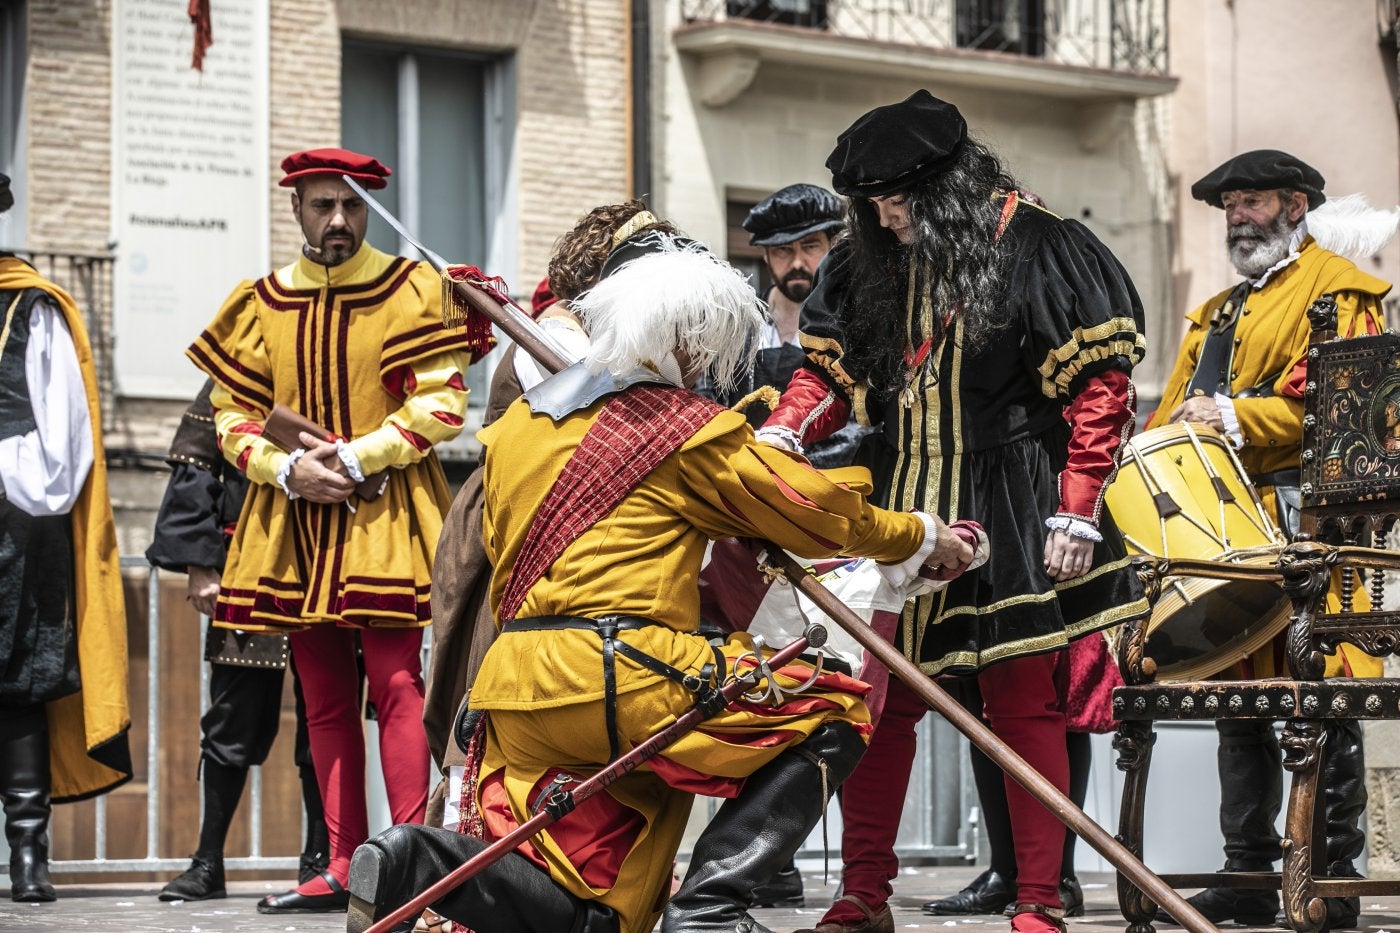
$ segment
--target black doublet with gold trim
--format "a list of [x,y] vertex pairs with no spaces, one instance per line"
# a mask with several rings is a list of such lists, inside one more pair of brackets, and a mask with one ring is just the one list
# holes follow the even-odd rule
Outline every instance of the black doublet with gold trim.
[[845,355],[846,320],[861,311],[851,299],[849,246],[841,243],[829,256],[804,307],[800,338],[810,353],[807,366],[850,399],[857,420],[881,427],[869,461],[877,484],[872,500],[891,509],[918,509],[952,519],[975,519],[988,531],[993,556],[984,567],[906,605],[895,643],[927,673],[971,672],[1001,660],[1063,648],[1068,641],[1148,612],[1116,527],[1105,513],[1099,523],[1104,540],[1095,547],[1093,570],[1076,579],[1056,584],[1044,571],[1045,522],[1059,507],[1058,473],[1065,466],[1070,434],[1064,410],[1088,377],[1112,368],[1130,372],[1143,353],[1142,308],[1130,279],[1112,254],[1083,226],[1022,202],[1009,220],[998,247],[1007,254],[1006,323],[973,353],[964,351],[961,320],[955,316],[940,340],[934,306],[921,277],[900,269],[893,274],[908,278],[909,348],[890,348],[914,358],[923,333],[934,335],[923,364],[913,366],[903,392],[874,389]]

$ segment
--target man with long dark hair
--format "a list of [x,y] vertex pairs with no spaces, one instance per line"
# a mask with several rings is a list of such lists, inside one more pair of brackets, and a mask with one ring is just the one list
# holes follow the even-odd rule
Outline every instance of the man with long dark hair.
[[[854,416],[882,429],[869,452],[877,504],[978,521],[988,530],[993,554],[987,565],[936,594],[907,603],[894,642],[930,676],[948,673],[977,675],[989,724],[1003,740],[1063,791],[1067,785],[1065,723],[1052,676],[1056,653],[1072,640],[1148,612],[1116,528],[1102,509],[1103,490],[1131,428],[1134,400],[1130,370],[1143,354],[1142,305],[1123,267],[1088,230],[1029,203],[993,154],[971,137],[957,108],[921,90],[904,101],[868,112],[840,136],[828,163],[836,190],[850,199],[848,238],[831,252],[804,307],[800,337],[809,357],[759,436],[799,449]],[[893,930],[887,902],[897,867],[892,845],[913,753],[913,724],[924,710],[892,681],[883,721],[844,794],[844,893],[816,928],[821,933]],[[1017,785],[1006,784],[1016,850],[1018,892],[1011,926],[1025,933],[1044,933],[1062,925],[1057,891],[1064,829],[1053,815]]]

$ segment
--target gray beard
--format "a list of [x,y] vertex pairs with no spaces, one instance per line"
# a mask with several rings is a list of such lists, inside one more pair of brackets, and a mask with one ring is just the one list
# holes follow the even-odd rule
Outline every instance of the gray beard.
[[1267,231],[1254,227],[1252,232],[1265,234],[1266,238],[1260,241],[1232,241],[1227,234],[1227,249],[1231,263],[1240,275],[1251,280],[1258,278],[1289,255],[1289,246],[1295,226],[1289,223],[1285,215],[1281,215]]

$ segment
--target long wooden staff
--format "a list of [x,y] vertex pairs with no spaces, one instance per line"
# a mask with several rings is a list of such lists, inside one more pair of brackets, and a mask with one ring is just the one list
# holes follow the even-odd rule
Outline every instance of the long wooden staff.
[[[1056,787],[893,646],[877,635],[867,624],[782,549],[768,543],[768,555],[784,572],[786,578],[932,708],[949,722],[1066,825],[1192,933],[1210,933],[1217,929],[1180,895]],[[568,364],[513,317],[502,312],[499,305],[479,289],[455,282],[459,297],[490,318],[552,373]],[[535,322],[525,317],[524,324],[537,328]]]
[[[879,637],[865,622],[779,547],[768,544],[769,558],[780,566],[788,580],[928,704],[1057,817],[1191,933],[1219,933],[1205,917],[1123,845],[1090,818],[1064,794],[888,642]],[[505,333],[551,372],[558,372],[569,364],[550,346],[534,321],[517,311],[513,315],[480,289],[453,281],[458,297],[496,323]],[[346,178],[371,205],[384,212],[372,197]],[[408,236],[396,222],[391,220],[404,236]]]

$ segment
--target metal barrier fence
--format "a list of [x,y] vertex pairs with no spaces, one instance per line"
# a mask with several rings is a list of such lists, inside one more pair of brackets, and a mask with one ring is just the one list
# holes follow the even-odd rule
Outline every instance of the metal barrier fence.
[[[952,859],[975,861],[980,851],[977,799],[969,762],[967,741],[937,715],[928,715],[919,726],[919,749],[910,783],[897,851],[907,860]],[[159,572],[142,557],[122,557],[121,566],[125,577],[144,573],[147,616],[146,798],[145,803],[146,853],[141,857],[109,859],[107,797],[97,797],[93,824],[94,856],[89,859],[65,859],[51,862],[54,874],[180,871],[189,866],[188,856],[163,856],[159,853],[162,826],[161,711],[161,624]],[[245,796],[250,824],[249,855],[224,858],[227,871],[247,870],[296,871],[299,856],[271,856],[263,854],[261,768],[252,767]],[[207,709],[209,669],[199,653],[200,709]],[[831,807],[833,854],[839,842],[839,807]],[[798,855],[807,857],[823,855],[821,848],[807,848]],[[423,667],[427,669],[428,641],[425,636]],[[7,860],[0,860],[0,873],[8,874]],[[376,767],[371,744],[370,768]],[[709,800],[710,814],[719,803]],[[820,827],[813,839],[821,840]]]
[[[142,557],[122,557],[121,564],[124,576],[134,571],[146,574],[146,585],[148,666],[146,724],[147,736],[145,765],[147,779],[146,816],[146,855],[138,858],[108,858],[108,821],[106,796],[95,799],[94,837],[95,853],[94,858],[57,860],[50,865],[54,873],[95,872],[100,873],[178,871],[189,866],[188,856],[162,857],[159,852],[162,811],[162,782],[159,758],[161,747],[161,694],[160,671],[161,642],[159,572]],[[250,822],[250,855],[225,858],[225,870],[263,869],[294,872],[298,866],[298,856],[267,856],[262,853],[262,783],[260,767],[252,767],[245,792]],[[200,658],[199,665],[201,711],[208,706],[208,665]],[[0,863],[0,871],[8,870]]]

